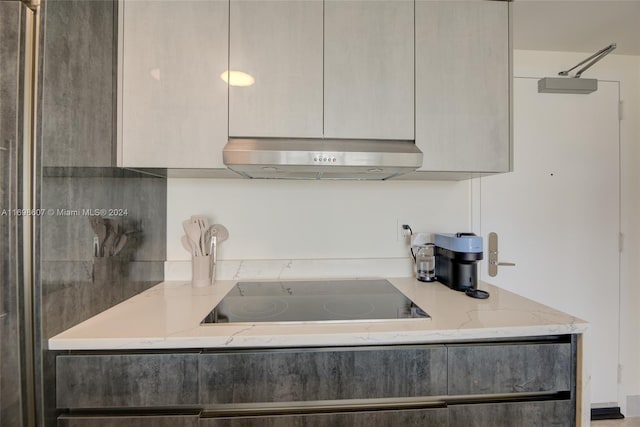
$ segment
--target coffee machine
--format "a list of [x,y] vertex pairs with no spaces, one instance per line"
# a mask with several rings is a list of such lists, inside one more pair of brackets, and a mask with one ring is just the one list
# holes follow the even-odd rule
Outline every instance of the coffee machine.
[[483,259],[483,245],[482,238],[472,233],[435,233],[435,273],[439,281],[452,289],[463,292],[467,295],[474,298],[484,299],[489,297],[489,293],[485,291],[477,289],[477,262]]

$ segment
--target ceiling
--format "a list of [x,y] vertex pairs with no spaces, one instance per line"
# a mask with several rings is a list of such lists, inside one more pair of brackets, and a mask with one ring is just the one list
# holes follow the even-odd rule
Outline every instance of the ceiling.
[[513,4],[513,41],[515,49],[560,51],[594,53],[612,43],[617,43],[617,49],[612,54],[627,55],[640,55],[640,0],[515,0]]

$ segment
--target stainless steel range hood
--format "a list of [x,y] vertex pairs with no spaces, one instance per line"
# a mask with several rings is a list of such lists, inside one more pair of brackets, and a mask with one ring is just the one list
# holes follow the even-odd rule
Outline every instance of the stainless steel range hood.
[[422,166],[422,154],[413,141],[399,140],[317,139],[257,138],[230,138],[223,151],[223,162],[232,170],[247,178],[280,179],[318,179],[341,180],[384,180],[413,171]]

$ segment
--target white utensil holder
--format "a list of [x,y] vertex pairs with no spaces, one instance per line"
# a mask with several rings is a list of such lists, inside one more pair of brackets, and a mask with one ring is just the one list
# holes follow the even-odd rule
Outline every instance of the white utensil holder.
[[192,256],[192,287],[204,287],[209,286],[213,284],[213,280],[212,276],[213,272],[211,256]]

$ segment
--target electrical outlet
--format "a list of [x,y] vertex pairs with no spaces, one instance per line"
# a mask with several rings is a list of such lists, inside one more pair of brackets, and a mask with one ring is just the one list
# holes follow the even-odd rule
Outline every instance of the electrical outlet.
[[396,223],[397,237],[397,241],[404,241],[409,242],[409,238],[407,234],[406,238],[403,234],[403,230],[404,232],[402,225],[406,224],[410,226],[411,226],[410,221],[403,220],[401,219],[397,219]]

